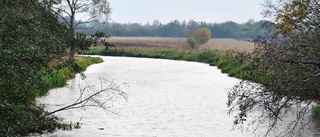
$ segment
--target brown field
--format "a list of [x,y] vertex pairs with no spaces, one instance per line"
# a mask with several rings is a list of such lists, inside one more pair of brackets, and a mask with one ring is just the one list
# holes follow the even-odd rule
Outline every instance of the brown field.
[[[124,47],[122,48],[130,47],[134,47],[141,48],[139,47],[148,48],[170,48],[187,49],[191,49],[189,45],[187,44],[186,39],[187,38],[173,38],[153,37],[112,37],[107,40],[112,44],[113,44],[117,47]],[[204,44],[199,47],[200,50],[209,50],[207,49],[213,50],[217,49],[218,50],[232,50],[236,49],[240,51],[252,51],[254,47],[252,43],[247,41],[243,41],[232,39],[222,39],[218,38],[220,39],[211,39],[208,43]]]
[[186,38],[173,38],[155,37],[112,37],[108,39],[108,43],[109,42],[113,44],[117,47],[134,47],[153,48],[179,48],[190,49],[186,41]]
[[200,47],[200,49],[211,49],[216,50],[214,49],[221,50],[235,50],[251,52],[254,48],[254,44],[252,42],[239,40],[223,38],[218,38],[220,39],[212,39],[208,42]]

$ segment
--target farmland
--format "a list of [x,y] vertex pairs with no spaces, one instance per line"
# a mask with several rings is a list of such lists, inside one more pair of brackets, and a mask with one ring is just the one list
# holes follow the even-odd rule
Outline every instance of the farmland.
[[[190,50],[191,48],[186,41],[186,38],[175,38],[153,37],[112,37],[108,39],[108,43],[109,42],[119,48],[148,48],[159,49],[168,48],[183,49]],[[204,44],[199,47],[200,50],[232,50],[236,49],[240,51],[252,51],[254,47],[252,42],[251,44],[251,42],[232,39],[226,39],[221,38],[217,39],[212,39],[208,42]]]
[[208,42],[200,47],[200,49],[211,50],[224,50],[222,51],[231,50],[236,50],[234,49],[241,51],[249,51],[249,52],[253,50],[254,48],[254,44],[252,42],[240,40],[230,39],[224,38],[226,39],[220,38],[218,39],[212,39]]

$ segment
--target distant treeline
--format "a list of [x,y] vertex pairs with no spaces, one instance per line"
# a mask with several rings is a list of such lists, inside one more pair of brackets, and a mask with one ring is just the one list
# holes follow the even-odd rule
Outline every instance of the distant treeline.
[[186,37],[191,32],[196,30],[200,28],[208,28],[212,33],[212,38],[231,38],[240,39],[253,38],[264,34],[265,30],[262,26],[270,22],[266,21],[255,21],[251,19],[245,23],[237,23],[232,21],[228,21],[223,23],[215,23],[197,22],[193,20],[185,21],[181,22],[177,20],[172,21],[166,24],[162,24],[157,20],[153,21],[152,24],[148,23],[144,24],[136,23],[126,23],[124,24],[112,22],[108,23],[102,23],[97,20],[85,25],[79,27],[83,28],[94,28],[93,30],[89,29],[78,29],[78,31],[83,33],[90,34],[96,31],[101,31],[108,34],[112,36],[127,37]]

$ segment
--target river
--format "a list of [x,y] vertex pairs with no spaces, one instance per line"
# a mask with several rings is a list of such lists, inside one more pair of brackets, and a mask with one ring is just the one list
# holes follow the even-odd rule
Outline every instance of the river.
[[[79,122],[82,128],[69,131],[59,130],[53,133],[42,135],[46,137],[105,137],[113,136],[128,137],[151,137],[184,136],[193,137],[197,136],[212,137],[240,137],[253,136],[250,132],[233,129],[233,118],[226,113],[228,109],[226,105],[227,99],[226,89],[232,88],[236,84],[240,82],[238,79],[229,77],[216,68],[203,63],[157,59],[134,58],[124,57],[103,57],[104,63],[92,65],[83,73],[87,76],[86,81],[91,85],[95,85],[99,87],[101,83],[99,78],[113,79],[119,85],[126,83],[122,88],[128,95],[128,101],[122,99],[118,100],[112,104],[112,111],[117,114],[114,114],[99,108],[90,107],[83,109],[78,109],[59,112],[54,115],[63,118],[63,122]],[[50,111],[71,103],[79,97],[79,85],[84,87],[84,84],[80,82],[80,75],[78,74],[75,79],[68,82],[68,86],[61,88],[51,90],[48,96],[38,99],[39,103],[45,104],[46,108]]]

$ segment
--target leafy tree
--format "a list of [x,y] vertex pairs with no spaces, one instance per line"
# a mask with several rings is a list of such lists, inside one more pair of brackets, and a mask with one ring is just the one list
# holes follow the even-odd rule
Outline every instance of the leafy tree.
[[[48,6],[52,8],[55,13],[62,19],[67,26],[69,30],[70,34],[69,41],[70,39],[69,46],[70,49],[69,54],[69,58],[72,60],[77,49],[79,49],[75,38],[73,37],[76,35],[76,31],[82,24],[89,23],[97,19],[104,21],[106,21],[109,19],[109,15],[111,11],[110,7],[109,6],[109,2],[106,0],[44,0],[44,1]],[[83,20],[77,22],[76,19],[77,16],[81,16],[83,14],[88,15],[88,17],[83,16],[82,18]]]
[[190,35],[187,39],[188,44],[193,48],[197,47],[199,45],[204,44],[210,40],[211,38],[211,31],[207,28],[201,28],[194,32],[192,30],[189,35]]
[[0,3],[0,59],[0,111],[0,136],[24,136],[31,132],[40,132],[43,130],[53,131],[56,123],[51,118],[43,116],[43,110],[35,105],[34,100],[37,96],[46,94],[48,90],[47,86],[43,83],[42,78],[43,74],[49,67],[49,62],[54,59],[59,59],[66,51],[65,45],[67,32],[65,27],[57,21],[57,17],[46,7],[36,0],[2,0]]
[[[273,25],[276,31],[270,31],[269,35],[255,39],[256,48],[251,58],[251,64],[256,70],[250,73],[255,77],[254,82],[260,83],[243,82],[239,85],[229,92],[229,100],[228,104],[231,108],[231,112],[236,112],[235,124],[240,124],[247,120],[249,113],[255,110],[261,111],[261,115],[256,120],[257,124],[262,121],[270,121],[266,135],[276,127],[276,125],[286,117],[289,112],[297,117],[289,123],[286,135],[291,136],[291,134],[297,133],[303,124],[309,122],[299,123],[305,114],[309,112],[311,102],[319,102],[320,98],[320,85],[318,84],[320,79],[320,31],[319,27],[320,21],[319,1],[307,0],[302,1],[298,0],[289,1],[280,1],[280,3],[266,3],[266,7],[265,15],[275,17],[275,22]],[[294,112],[288,110],[293,108],[297,110]]]
[[193,35],[193,36],[200,44],[204,44],[210,40],[211,38],[211,31],[207,28],[201,28],[197,30]]

